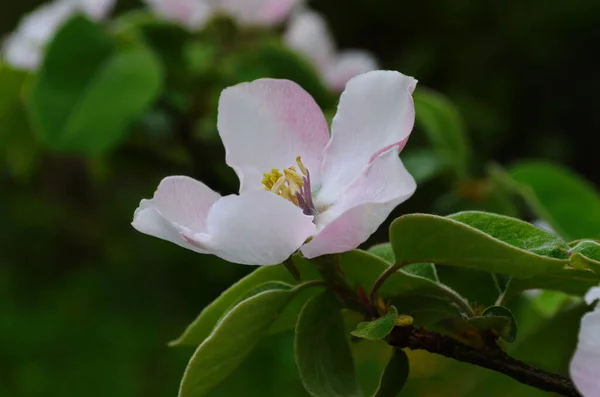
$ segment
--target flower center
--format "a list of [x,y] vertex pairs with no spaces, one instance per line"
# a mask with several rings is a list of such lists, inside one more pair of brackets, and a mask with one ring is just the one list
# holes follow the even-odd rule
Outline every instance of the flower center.
[[263,188],[284,198],[302,209],[305,214],[310,215],[314,215],[317,213],[312,198],[310,178],[309,172],[303,164],[299,155],[296,159],[297,166],[300,172],[296,171],[296,167],[292,166],[285,168],[282,173],[277,169],[273,169],[268,173],[264,173],[262,181]]

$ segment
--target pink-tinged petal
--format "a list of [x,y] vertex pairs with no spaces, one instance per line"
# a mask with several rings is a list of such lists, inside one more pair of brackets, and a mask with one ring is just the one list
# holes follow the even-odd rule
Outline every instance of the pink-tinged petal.
[[62,24],[77,11],[76,5],[65,1],[56,1],[41,6],[23,17],[18,27],[11,35],[7,37],[2,46],[2,58],[9,64],[17,68],[29,70],[33,70],[37,69],[42,59],[45,47]]
[[600,287],[592,287],[586,294],[584,298],[585,302],[589,305],[592,305],[595,301],[600,300]]
[[200,253],[206,254],[210,253],[195,243],[191,237],[192,233],[189,229],[174,222],[168,219],[155,208],[144,208],[138,207],[135,212],[132,226],[137,230],[143,233],[174,243],[184,248]]
[[391,149],[377,157],[372,163],[363,170],[347,190],[341,194],[336,202],[328,209],[316,217],[318,233],[309,243],[302,247],[302,252],[307,258],[311,258],[326,254],[343,252],[356,248],[374,233],[395,207],[410,197],[416,189],[416,183],[414,179],[405,168],[398,155],[396,150]]
[[[160,183],[152,199],[148,200],[142,200],[134,218],[133,226],[137,229],[145,233],[155,235],[155,234],[138,229],[137,215],[142,213],[146,209],[153,209],[168,221],[184,228],[192,233],[200,233],[206,231],[206,222],[210,209],[213,205],[221,196],[202,183],[186,176],[171,176],[163,179]],[[148,226],[147,222],[143,225]],[[146,213],[144,216],[149,217]],[[162,238],[162,236],[156,236]]]
[[316,227],[312,221],[314,217],[303,214],[301,209],[290,202],[272,193],[262,190],[253,190],[240,195],[233,195],[224,197],[214,204],[208,216],[206,234],[197,235],[193,237],[199,242],[199,246],[230,262],[251,265],[275,265],[284,261],[302,245],[306,239],[315,233]]
[[239,24],[247,26],[271,26],[282,22],[288,17],[295,6],[304,0],[220,0],[219,8],[225,13],[233,17]]
[[6,38],[2,44],[2,59],[6,61],[6,63],[18,69],[34,71],[36,70],[41,62],[42,49],[32,43],[22,39],[16,34],[11,34]]
[[198,30],[202,28],[214,13],[215,9],[211,1],[193,0],[143,0],[153,11],[157,16],[167,21],[177,23],[190,30]]
[[336,63],[335,45],[331,34],[323,17],[319,14],[315,12],[307,10],[301,10],[293,15],[284,36],[285,43],[292,49],[298,52],[311,62],[321,75],[325,75]]
[[313,184],[318,184],[324,149],[329,139],[327,122],[321,110],[310,95],[297,84],[289,80],[260,79],[253,82],[239,84],[224,90],[220,97],[218,113],[218,129],[226,150],[226,163],[236,171],[241,183],[240,192],[261,187],[262,174],[274,168],[282,169],[294,165],[297,156],[301,156],[303,162],[310,172]]
[[326,70],[324,78],[330,88],[337,92],[342,92],[348,81],[354,77],[378,69],[378,64],[373,55],[365,51],[359,50],[347,50],[339,54],[337,58],[327,70]]
[[[596,308],[593,312],[587,313],[582,317],[577,348],[570,364],[570,374],[577,389],[585,397],[600,397],[600,309]],[[593,298],[598,298],[598,288],[596,288]]]
[[80,6],[85,14],[89,16],[92,19],[98,21],[105,19],[112,10],[117,0],[69,0],[72,1],[76,1],[80,3]]
[[345,190],[377,154],[394,147],[401,149],[408,138],[414,123],[414,105],[411,95],[417,83],[415,79],[394,71],[373,71],[357,76],[350,80],[341,96],[337,114],[333,119],[331,140],[326,148],[322,171],[322,187],[317,196],[317,205],[327,205],[335,202],[339,194]]

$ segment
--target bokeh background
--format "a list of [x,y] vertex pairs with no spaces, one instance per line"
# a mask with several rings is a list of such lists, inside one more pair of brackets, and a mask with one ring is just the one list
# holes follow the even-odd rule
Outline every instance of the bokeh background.
[[[165,113],[158,103],[157,111],[137,123],[131,138],[109,153],[95,156],[61,155],[42,149],[30,135],[22,134],[17,144],[0,146],[0,312],[0,396],[164,397],[176,395],[179,381],[192,350],[167,347],[208,302],[251,269],[196,254],[139,233],[129,225],[139,200],[151,195],[162,177],[179,173],[196,177],[223,193],[234,192],[238,184],[233,173],[224,166],[224,151],[213,134],[210,117],[193,133],[185,132],[191,121]],[[542,158],[561,162],[596,183],[600,183],[597,154],[598,102],[600,83],[595,51],[600,35],[600,3],[594,0],[534,0],[527,2],[488,2],[464,0],[407,1],[397,0],[318,0],[310,5],[325,16],[341,48],[363,48],[373,52],[385,69],[394,69],[416,77],[422,85],[441,91],[454,101],[464,118],[475,155],[473,174],[484,174],[484,164],[492,160],[505,164],[524,158]],[[413,355],[413,373],[406,394],[427,396],[542,395],[501,376],[447,360],[418,353]],[[270,338],[213,396],[305,396],[295,373],[289,334]],[[516,303],[516,309],[524,323],[516,354],[546,368],[565,372],[569,348],[553,349],[559,343],[572,347],[580,311],[568,311],[527,332],[528,322],[540,321],[541,315]],[[443,177],[427,182],[395,215],[405,212],[443,212],[447,209],[437,201],[449,188]],[[0,4],[0,36],[13,30],[21,16],[41,2],[24,0]],[[356,354],[363,355],[361,374],[367,379],[376,379],[383,348],[364,344]],[[141,6],[136,2],[125,0],[118,2],[119,12]],[[409,146],[425,145],[417,128]],[[385,229],[368,243],[385,240]]]

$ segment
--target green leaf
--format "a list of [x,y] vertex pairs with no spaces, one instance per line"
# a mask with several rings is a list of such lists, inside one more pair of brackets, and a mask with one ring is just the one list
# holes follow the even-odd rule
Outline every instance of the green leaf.
[[571,250],[572,256],[570,257],[572,266],[579,269],[591,269],[595,273],[600,274],[600,245],[598,242],[590,240],[581,240]]
[[28,75],[24,72],[13,69],[4,63],[0,63],[0,143],[9,131],[4,128],[8,125],[7,119],[11,117],[14,110],[20,106],[22,89]]
[[391,306],[387,314],[379,318],[372,321],[359,323],[354,331],[351,332],[352,335],[363,339],[371,340],[384,339],[392,330],[396,324],[396,321],[398,317],[398,310],[393,306]]
[[[429,279],[435,282],[439,281],[438,278],[437,271],[434,265],[429,263],[417,263],[405,266],[404,266],[401,271]],[[395,264],[395,259],[392,247],[390,243],[382,243],[371,247],[368,252],[385,260],[391,264]]]
[[505,340],[509,342],[513,342],[516,339],[518,328],[515,316],[513,314],[508,308],[502,306],[498,306],[494,305],[486,308],[482,315],[483,317],[490,318],[500,317],[501,318],[508,319],[508,323],[503,324],[498,327],[492,327],[493,330],[497,331],[500,336]]
[[309,300],[300,314],[296,328],[295,345],[296,360],[302,381],[307,391],[314,397],[347,397],[362,396],[355,377],[353,361],[344,329],[344,324],[340,313],[341,307],[335,297],[328,293],[323,293]]
[[241,363],[257,344],[268,332],[269,328],[288,304],[295,294],[295,289],[275,289],[262,292],[243,301],[226,314],[211,333],[196,350],[186,369],[180,386],[179,397],[197,397],[202,396],[227,377]]
[[466,224],[510,245],[536,254],[553,258],[565,259],[568,258],[569,247],[564,241],[553,234],[536,227],[529,223],[510,217],[494,214],[475,211],[467,211],[448,216],[462,223]]
[[516,184],[517,190],[523,197],[538,217],[547,221],[556,232],[568,240],[587,238],[600,239],[600,195],[597,189],[581,177],[558,165],[544,162],[524,162],[509,168],[508,172]]
[[[240,296],[244,296],[247,292],[265,283],[278,281],[292,285],[296,285],[298,283],[282,265],[275,266],[264,266],[257,269],[230,287],[206,307],[202,311],[198,317],[192,322],[178,339],[170,342],[169,346],[176,346],[187,345],[196,346],[203,342],[209,335],[221,317],[238,301]],[[299,265],[302,275],[305,280],[310,280],[319,279],[318,274],[312,265],[308,262],[304,262]],[[293,314],[288,313],[287,307],[281,319]],[[310,290],[300,292],[300,296],[304,296],[304,294],[310,294]],[[289,306],[297,306],[296,300]],[[277,322],[273,325],[278,327]],[[299,313],[299,307],[296,308]]]
[[597,286],[600,280],[600,276],[590,271],[570,268],[558,271],[527,278],[512,278],[508,285],[503,298],[504,302],[526,290],[537,289],[560,291],[572,295],[582,296],[592,287]]
[[437,153],[431,150],[423,149],[417,150],[402,151],[402,160],[410,174],[414,177],[418,184],[427,182],[442,173],[447,166],[445,160]]
[[427,295],[411,294],[405,295],[395,296],[391,298],[391,302],[397,308],[398,312],[404,315],[408,315],[413,318],[415,326],[421,326],[435,328],[442,320],[457,319],[461,319],[463,315],[459,307],[446,297]]
[[520,277],[527,277],[561,271],[568,263],[568,246],[558,238],[527,223],[516,219],[480,212],[459,213],[449,218],[424,214],[412,214],[403,216],[395,220],[390,227],[390,238],[397,263],[407,264],[421,262],[425,262],[469,268]]
[[231,73],[237,81],[248,81],[265,77],[288,79],[297,83],[309,93],[322,108],[326,108],[335,105],[335,98],[324,85],[315,68],[305,59],[300,55],[279,43],[274,41],[264,41],[237,54],[231,59],[232,69]]
[[373,396],[374,397],[395,397],[399,395],[408,379],[409,373],[409,361],[405,352],[399,349],[395,349],[380,379],[379,385]]
[[460,114],[449,99],[442,94],[429,89],[425,89],[421,87],[415,91],[414,98],[416,113],[416,119],[417,125],[422,127],[440,157],[444,159],[444,162],[452,166],[453,169],[459,178],[467,178],[469,171],[469,164],[471,156],[469,144],[466,135],[464,122]]
[[534,296],[530,297],[531,304],[539,313],[548,318],[552,317],[562,309],[566,304],[572,300],[572,297],[565,293],[556,291],[543,290]]
[[32,88],[29,99],[31,119],[40,140],[50,149],[67,152],[93,154],[102,152],[116,145],[126,134],[131,123],[137,119],[159,94],[162,80],[162,72],[159,62],[151,52],[141,45],[129,44],[120,46],[104,32],[101,27],[81,17],[75,17],[66,23],[58,32],[48,48],[46,56],[38,76]]
[[452,266],[437,265],[436,268],[440,282],[448,286],[459,293],[465,298],[474,304],[488,306],[494,304],[500,295],[500,291],[492,273],[471,269]]

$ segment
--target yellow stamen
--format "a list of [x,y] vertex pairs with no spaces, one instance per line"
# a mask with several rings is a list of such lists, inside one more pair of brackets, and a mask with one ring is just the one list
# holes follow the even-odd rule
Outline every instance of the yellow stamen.
[[308,176],[308,172],[306,168],[303,164],[299,155],[296,159],[296,162],[300,170],[304,176]]
[[304,185],[303,173],[307,177],[307,171],[301,161],[300,157],[297,157],[296,161],[302,174],[298,173],[295,166],[291,166],[283,170],[283,173],[277,169],[273,169],[268,173],[263,174],[262,184],[264,189],[272,192],[290,201],[296,205],[300,205],[296,196],[297,193],[301,193]]

